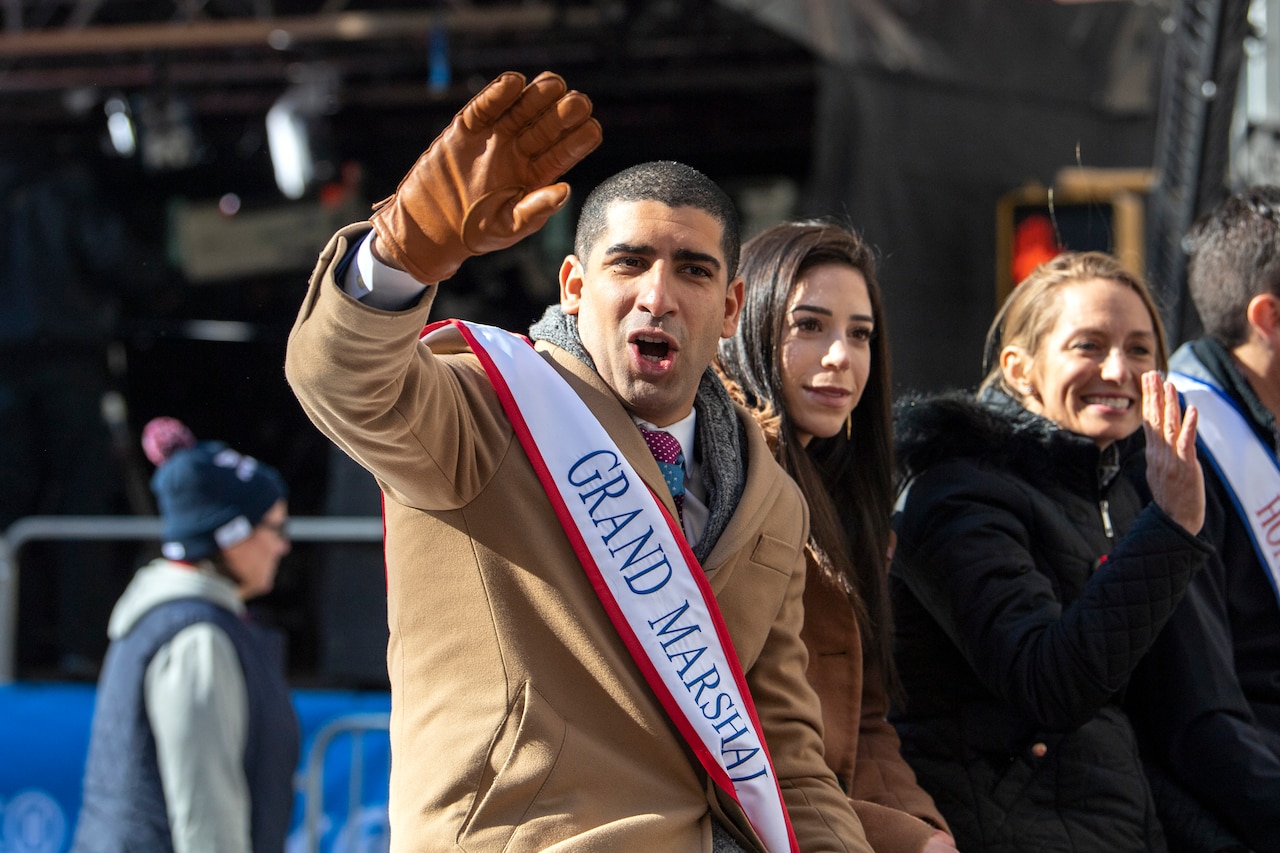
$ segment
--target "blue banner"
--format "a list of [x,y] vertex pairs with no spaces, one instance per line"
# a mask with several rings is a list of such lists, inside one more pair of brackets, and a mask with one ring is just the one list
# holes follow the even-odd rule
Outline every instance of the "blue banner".
[[[388,849],[387,796],[390,762],[386,723],[390,702],[388,693],[298,690],[293,695],[302,733],[302,753],[297,775],[294,816],[286,853],[379,853]],[[88,744],[95,692],[94,685],[20,683],[0,687],[0,853],[62,853],[69,849],[81,800],[81,781]]]

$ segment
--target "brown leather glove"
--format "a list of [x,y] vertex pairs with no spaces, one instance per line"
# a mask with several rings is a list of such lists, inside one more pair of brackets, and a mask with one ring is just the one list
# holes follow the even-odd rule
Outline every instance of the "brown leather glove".
[[508,247],[538,230],[569,199],[568,183],[549,184],[601,144],[601,125],[591,116],[592,102],[580,92],[568,90],[561,76],[545,71],[526,86],[524,75],[506,71],[479,92],[422,154],[393,195],[375,205],[370,219],[377,233],[377,254],[385,261],[403,268],[424,284],[449,279],[467,257]]

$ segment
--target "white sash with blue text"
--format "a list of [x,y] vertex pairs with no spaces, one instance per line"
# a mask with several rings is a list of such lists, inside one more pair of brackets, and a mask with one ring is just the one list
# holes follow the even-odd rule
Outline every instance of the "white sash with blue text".
[[706,577],[670,513],[645,484],[586,405],[525,338],[494,327],[448,319],[427,327],[423,339],[456,327],[483,365],[588,577],[626,646],[674,724],[713,780],[736,799],[769,852],[799,850],[745,678]]
[[1244,521],[1259,559],[1268,570],[1272,587],[1280,601],[1280,464],[1274,451],[1263,443],[1250,426],[1245,416],[1223,391],[1201,380],[1176,372],[1169,377],[1186,401],[1199,409],[1198,441],[1229,491],[1237,512]]

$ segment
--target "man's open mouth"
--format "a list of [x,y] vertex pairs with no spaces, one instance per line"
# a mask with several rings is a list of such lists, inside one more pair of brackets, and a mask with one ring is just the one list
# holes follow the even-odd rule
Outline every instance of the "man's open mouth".
[[635,338],[634,342],[640,355],[647,360],[660,361],[666,359],[671,351],[671,346],[665,339],[654,336],[640,335]]

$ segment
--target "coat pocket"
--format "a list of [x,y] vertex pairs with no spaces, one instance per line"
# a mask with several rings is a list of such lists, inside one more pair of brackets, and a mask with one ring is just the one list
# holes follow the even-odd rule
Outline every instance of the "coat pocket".
[[527,681],[493,740],[471,811],[459,832],[457,843],[463,850],[499,850],[506,848],[514,834],[524,822],[563,751],[567,730],[564,720]]
[[776,621],[778,612],[786,602],[793,571],[797,570],[798,551],[795,545],[762,533],[751,551],[749,559],[739,562],[727,577],[717,578],[713,585],[718,603],[744,671],[750,669],[758,658]]
[[1031,739],[1017,754],[1010,757],[1008,765],[995,775],[988,797],[988,804],[995,807],[984,810],[990,837],[1015,838],[1035,827],[1040,827],[1046,823],[1056,829],[1058,824],[1056,797],[1056,778],[1058,763],[1058,752],[1062,739],[1060,734],[1042,733],[1039,737]]

